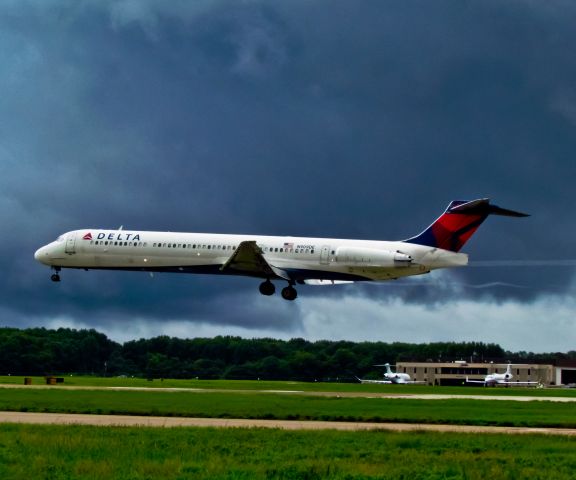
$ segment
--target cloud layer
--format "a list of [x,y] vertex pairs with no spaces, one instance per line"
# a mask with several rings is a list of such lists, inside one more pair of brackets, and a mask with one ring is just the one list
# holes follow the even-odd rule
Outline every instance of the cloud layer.
[[[394,339],[409,341],[464,339],[500,342],[504,347],[542,351],[573,348],[566,321],[574,293],[572,267],[511,267],[471,268],[391,285],[357,285],[336,289],[302,287],[297,305],[258,296],[256,280],[162,275],[64,272],[62,285],[50,285],[47,271],[33,261],[33,250],[65,231],[86,227],[290,235],[383,239],[405,239],[426,227],[453,198],[492,197],[497,205],[532,213],[529,219],[490,218],[466,248],[472,260],[573,260],[574,229],[571,210],[576,164],[572,159],[576,144],[576,67],[574,60],[576,7],[569,2],[498,1],[458,4],[451,2],[238,1],[26,1],[3,2],[0,11],[2,65],[0,71],[0,213],[3,247],[0,307],[6,325],[29,325],[63,321],[100,328],[124,336],[176,332],[180,335],[223,332],[264,335],[353,338],[358,331],[375,332],[371,338],[384,340],[390,331],[389,312],[395,312]],[[531,334],[524,337],[505,325],[524,322]],[[491,325],[490,331],[477,329],[478,324]]]

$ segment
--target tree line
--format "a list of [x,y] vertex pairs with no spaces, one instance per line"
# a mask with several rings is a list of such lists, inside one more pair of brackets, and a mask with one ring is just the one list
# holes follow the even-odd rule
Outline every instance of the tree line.
[[184,339],[165,336],[130,341],[120,344],[93,329],[78,330],[65,328],[53,329],[38,328],[22,329],[0,327],[0,375],[61,375],[70,374],[112,376],[122,375],[155,378],[248,379],[322,381],[353,381],[355,377],[380,378],[383,370],[375,365],[403,361],[448,361],[461,360],[480,362],[502,362],[555,363],[559,360],[576,360],[576,352],[535,354],[530,352],[507,352],[497,344],[477,342],[437,342],[424,344],[372,342],[326,341],[311,342],[297,337],[288,341],[269,338],[249,339],[232,336]]

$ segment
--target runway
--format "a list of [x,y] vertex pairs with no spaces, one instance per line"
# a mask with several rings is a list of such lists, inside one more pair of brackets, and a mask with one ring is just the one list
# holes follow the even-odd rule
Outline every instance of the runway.
[[369,392],[330,392],[295,390],[267,390],[245,389],[214,389],[192,388],[134,387],[64,386],[31,385],[11,384],[0,384],[0,388],[27,389],[97,390],[114,391],[144,391],[152,393],[173,392],[204,393],[266,394],[276,394],[331,397],[350,398],[369,398],[427,400],[476,400],[528,402],[532,401],[565,402],[576,402],[576,397],[548,397],[532,395],[471,395],[434,394],[387,393]]
[[[0,423],[118,426],[171,427],[254,428],[275,428],[289,430],[317,430],[326,429],[356,431],[369,430],[454,432],[468,433],[531,434],[547,434],[576,436],[576,429],[448,425],[360,422],[306,421],[231,419],[116,415],[99,415],[25,412],[0,412]],[[292,390],[247,390],[225,389],[127,387],[69,386],[25,385],[1,384],[0,389],[77,390],[145,391],[150,393],[185,392],[192,394],[215,393],[296,395],[350,398],[397,399],[410,400],[489,400],[522,402],[537,401],[562,402],[576,402],[576,397],[551,397],[512,395],[466,395],[354,392],[327,392]]]
[[12,412],[0,412],[0,423],[28,424],[71,425],[84,425],[114,427],[160,427],[164,428],[187,427],[236,428],[267,428],[289,430],[320,430],[361,431],[375,430],[405,432],[423,431],[442,432],[493,434],[537,434],[571,436],[576,436],[576,429],[478,426],[452,425],[439,425],[396,423],[307,421],[233,419],[157,417],[153,416],[99,415],[48,413]]

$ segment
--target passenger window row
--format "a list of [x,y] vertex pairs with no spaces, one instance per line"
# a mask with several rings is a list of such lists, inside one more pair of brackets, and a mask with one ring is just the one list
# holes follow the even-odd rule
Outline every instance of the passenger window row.
[[218,250],[234,250],[238,247],[229,245],[215,245],[197,244],[165,243],[160,242],[156,243],[153,243],[153,247],[173,248],[192,249]]
[[[176,248],[198,250],[220,250],[229,251],[236,250],[237,246],[225,245],[216,245],[180,243],[155,242],[151,245],[155,248]],[[149,246],[147,242],[110,241],[106,240],[89,241],[91,245],[116,246],[145,247]],[[285,253],[308,254],[314,254],[314,249],[300,249],[277,247],[262,247],[262,251],[270,253]]]
[[147,247],[147,242],[142,242],[114,241],[96,240],[94,241],[90,241],[91,246],[92,245],[115,246],[121,246],[142,247]]
[[263,252],[276,253],[299,253],[314,254],[314,249],[300,249],[276,247],[262,247]]

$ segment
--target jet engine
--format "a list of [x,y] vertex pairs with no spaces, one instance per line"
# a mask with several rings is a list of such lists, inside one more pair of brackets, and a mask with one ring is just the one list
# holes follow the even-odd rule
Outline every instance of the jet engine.
[[369,248],[349,247],[339,247],[336,252],[336,261],[348,264],[367,266],[388,267],[396,267],[409,266],[413,260],[411,256],[398,251],[395,252],[391,251]]

